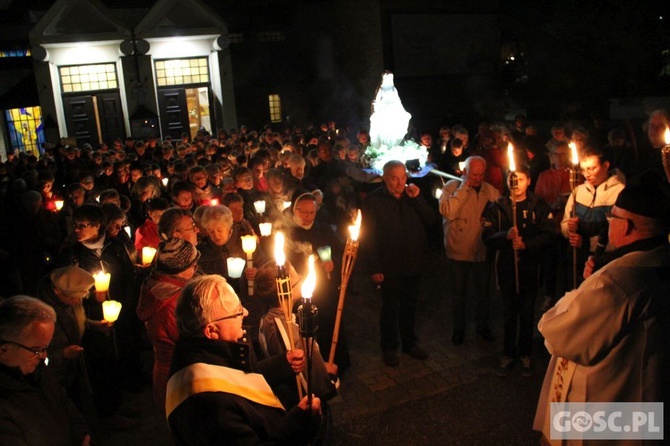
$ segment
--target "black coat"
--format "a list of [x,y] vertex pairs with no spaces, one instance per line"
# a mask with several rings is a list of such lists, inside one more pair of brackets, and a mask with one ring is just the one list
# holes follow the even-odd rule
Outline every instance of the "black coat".
[[436,221],[437,215],[422,196],[410,199],[405,193],[398,199],[389,193],[386,187],[382,186],[367,196],[363,204],[362,213],[362,225],[360,237],[361,253],[364,261],[370,274],[380,273],[403,277],[412,276],[421,273],[423,256],[428,247],[427,238],[427,228]]
[[[295,406],[288,412],[253,402],[238,395],[222,392],[203,392],[188,397],[169,414],[168,421],[176,445],[206,445],[307,444],[311,441],[318,423],[311,415]],[[257,363],[253,351],[248,344],[200,338],[181,338],[177,342],[170,372],[170,377],[183,368],[195,363],[203,363],[250,372],[262,373],[269,385],[274,386],[287,381],[295,379],[291,368],[284,355],[272,357]]]
[[0,365],[0,444],[4,446],[24,445],[37,446],[65,446],[80,445],[88,431],[84,419],[44,365],[40,365],[34,373],[25,376],[18,370]]

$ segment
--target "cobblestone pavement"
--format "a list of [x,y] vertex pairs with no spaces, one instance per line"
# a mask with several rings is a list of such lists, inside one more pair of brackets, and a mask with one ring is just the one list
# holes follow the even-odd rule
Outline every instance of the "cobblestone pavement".
[[[341,381],[340,395],[331,401],[334,423],[333,443],[337,445],[416,444],[537,444],[537,435],[531,431],[532,419],[547,359],[538,337],[535,355],[535,375],[531,378],[521,378],[517,368],[506,379],[496,378],[494,371],[500,356],[502,332],[500,302],[494,293],[492,301],[492,328],[497,338],[496,342],[488,343],[476,336],[470,323],[463,346],[451,345],[451,316],[444,254],[437,251],[427,254],[425,271],[431,271],[423,277],[417,314],[417,332],[420,345],[431,357],[423,362],[400,353],[400,364],[396,369],[383,364],[379,343],[378,323],[380,300],[366,277],[355,273],[350,284],[343,319],[350,350],[352,365]],[[130,399],[142,410],[142,427],[128,432],[99,432],[95,439],[97,445],[171,445],[163,415],[151,404],[151,392],[148,388],[140,395],[130,395]],[[470,322],[474,312],[469,311]]]

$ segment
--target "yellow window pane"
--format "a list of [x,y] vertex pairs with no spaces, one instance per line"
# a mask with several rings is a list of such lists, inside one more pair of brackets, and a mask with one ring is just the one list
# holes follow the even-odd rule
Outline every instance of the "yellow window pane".
[[109,84],[109,88],[117,88],[118,85],[116,80],[112,81],[110,81]]
[[116,76],[115,73],[108,73],[107,76],[107,80],[110,81],[114,81],[116,80]]
[[66,93],[72,92],[72,86],[68,84],[64,84],[66,85],[63,85],[63,92]]
[[96,81],[97,82],[93,82],[89,85],[91,86],[91,90],[99,90],[100,88],[100,84]]
[[163,86],[167,85],[164,78],[160,78],[157,80],[158,86]]
[[81,89],[85,91],[91,90],[91,84],[87,82],[83,83],[82,82]]
[[79,74],[79,67],[70,67],[70,73],[74,75],[75,74]]
[[106,82],[108,81],[101,81],[99,85],[100,85],[100,89],[108,89],[109,87],[108,83]]
[[193,83],[193,77],[191,76],[184,76],[184,83]]
[[80,77],[79,75],[76,75],[72,76],[72,81],[73,85],[75,83],[80,83]]
[[61,71],[61,76],[65,76],[70,74],[70,68],[68,67],[64,67],[60,69]]
[[72,90],[76,92],[82,91],[81,89],[81,85],[79,84],[73,84],[72,86]]

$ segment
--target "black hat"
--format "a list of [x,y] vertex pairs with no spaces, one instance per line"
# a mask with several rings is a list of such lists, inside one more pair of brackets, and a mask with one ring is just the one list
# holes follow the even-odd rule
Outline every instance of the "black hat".
[[656,171],[647,171],[628,180],[625,188],[620,192],[615,203],[615,206],[637,215],[665,221],[670,221],[670,183]]

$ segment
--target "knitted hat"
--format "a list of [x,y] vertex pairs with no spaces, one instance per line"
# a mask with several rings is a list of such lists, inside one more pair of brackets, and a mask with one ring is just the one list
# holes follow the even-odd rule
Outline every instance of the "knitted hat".
[[159,272],[172,275],[181,273],[196,263],[200,257],[200,252],[189,242],[183,239],[177,238],[170,238],[159,245],[158,251],[156,257],[156,268]]
[[78,267],[72,266],[55,269],[55,270],[50,273],[50,278],[54,287],[60,290],[69,297],[78,298],[83,298],[87,296],[89,291],[94,285],[95,281],[92,275],[86,271]]
[[626,187],[621,191],[616,200],[615,205],[619,208],[638,215],[655,219],[666,221],[670,221],[670,186],[666,180],[660,174],[654,171],[647,171],[627,181]]

